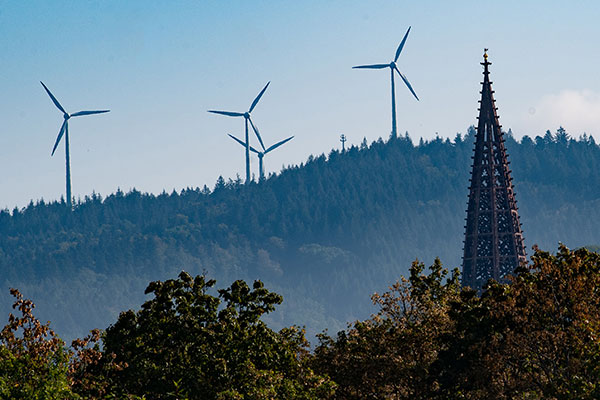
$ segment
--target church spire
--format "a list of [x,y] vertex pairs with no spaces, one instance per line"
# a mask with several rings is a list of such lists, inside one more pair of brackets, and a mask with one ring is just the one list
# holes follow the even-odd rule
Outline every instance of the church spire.
[[467,212],[467,219],[464,247],[462,284],[479,290],[490,278],[501,282],[505,276],[512,273],[518,265],[526,260],[525,250],[512,182],[511,173],[509,169],[503,134],[497,113],[490,78],[488,55],[485,48],[483,65],[484,69],[477,130],[475,142],[470,190]]

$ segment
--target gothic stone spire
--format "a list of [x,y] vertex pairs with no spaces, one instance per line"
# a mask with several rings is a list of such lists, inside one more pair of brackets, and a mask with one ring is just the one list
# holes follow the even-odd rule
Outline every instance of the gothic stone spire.
[[483,65],[484,69],[477,130],[473,160],[464,247],[462,284],[479,290],[490,278],[501,282],[505,276],[512,273],[518,265],[526,260],[522,234],[505,146],[489,76],[489,68],[491,64],[488,60],[487,49],[485,49]]

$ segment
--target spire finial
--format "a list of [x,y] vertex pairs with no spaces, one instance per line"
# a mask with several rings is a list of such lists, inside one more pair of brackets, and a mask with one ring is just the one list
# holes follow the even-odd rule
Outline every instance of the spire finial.
[[480,64],[484,66],[484,71],[483,73],[487,81],[489,73],[488,67],[492,64],[488,61],[488,48],[484,48],[484,53],[483,55],[484,61],[480,63]]

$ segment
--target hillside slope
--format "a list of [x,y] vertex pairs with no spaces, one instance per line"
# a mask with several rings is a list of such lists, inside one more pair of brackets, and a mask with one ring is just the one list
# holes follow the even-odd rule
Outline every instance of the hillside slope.
[[[369,295],[382,290],[407,271],[415,257],[430,263],[436,255],[449,267],[460,266],[468,183],[473,143],[472,127],[463,139],[459,134],[454,141],[438,139],[414,146],[408,137],[392,138],[308,159],[305,164],[288,168],[262,182],[242,186],[241,182],[219,180],[212,191],[205,187],[155,196],[134,191],[128,193],[118,192],[103,199],[95,194],[79,202],[71,213],[63,203],[33,203],[21,210],[0,211],[0,265],[2,284],[0,305],[7,315],[9,302],[7,286],[17,287],[38,304],[38,315],[53,322],[54,328],[66,337],[81,335],[93,327],[106,328],[122,310],[138,307],[143,300],[143,291],[148,281],[173,277],[182,269],[194,274],[205,272],[223,287],[236,279],[262,279],[269,288],[284,295],[284,303],[268,322],[277,327],[292,324],[306,325],[311,334],[325,328],[342,329],[349,320],[366,317],[371,311]],[[572,247],[598,242],[600,215],[600,149],[591,138],[570,139],[563,129],[553,134],[517,142],[508,134],[507,145],[527,248],[537,244],[546,249],[554,249],[559,240]]]

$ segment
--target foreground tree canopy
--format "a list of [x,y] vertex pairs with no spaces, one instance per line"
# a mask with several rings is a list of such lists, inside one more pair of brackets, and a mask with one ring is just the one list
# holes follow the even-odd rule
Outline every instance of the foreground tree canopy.
[[302,331],[292,327],[275,333],[260,320],[261,315],[274,310],[275,305],[281,303],[282,297],[265,289],[260,281],[255,281],[251,289],[244,281],[236,281],[229,288],[218,291],[218,297],[208,294],[207,290],[215,284],[215,280],[206,280],[203,276],[192,277],[183,271],[177,280],[151,283],[145,292],[154,294],[154,299],[147,301],[138,312],[129,311],[121,314],[117,322],[108,328],[104,336],[104,351],[117,354],[117,360],[126,363],[128,367],[109,375],[113,391],[121,395],[132,393],[157,398],[169,398],[173,395],[199,399],[327,398],[333,386],[327,379],[316,376],[298,359],[304,352],[307,344]]
[[332,337],[323,332],[314,351],[309,353],[303,331],[294,327],[274,332],[260,318],[273,310],[283,299],[257,281],[251,286],[239,280],[226,289],[214,290],[215,281],[182,272],[177,279],[150,283],[145,293],[153,295],[138,311],[124,311],[113,325],[67,347],[55,334],[32,315],[33,303],[13,289],[20,318],[12,315],[0,335],[0,397],[5,398],[60,399],[88,398],[217,399],[511,399],[600,399],[600,255],[581,248],[573,252],[562,245],[555,255],[536,249],[530,265],[520,267],[507,284],[491,282],[479,293],[460,286],[458,269],[448,273],[437,259],[427,271],[423,263],[413,262],[409,276],[394,284],[388,292],[372,296],[380,311],[365,321],[358,321]]
[[358,322],[335,338],[322,334],[312,362],[316,372],[327,374],[339,385],[335,398],[344,399],[412,399],[417,398],[462,399],[510,399],[514,398],[553,399],[598,399],[600,393],[600,256],[585,249],[572,251],[561,245],[556,256],[536,249],[531,265],[518,269],[508,284],[490,282],[480,295],[468,288],[460,288],[456,270],[446,280],[446,272],[436,260],[428,275],[423,275],[424,265],[414,262],[409,279],[404,279],[382,295],[375,295],[373,299],[380,307],[380,312],[365,322]]

